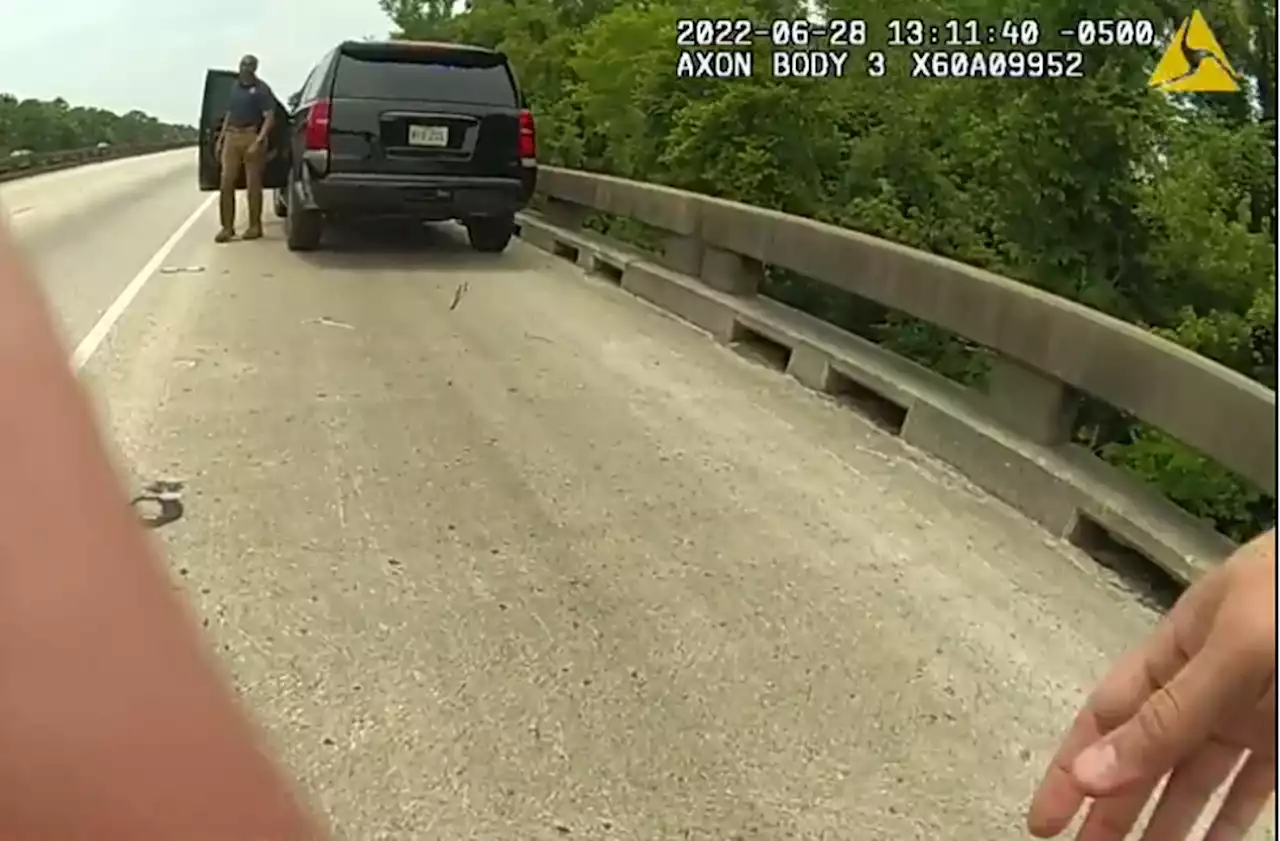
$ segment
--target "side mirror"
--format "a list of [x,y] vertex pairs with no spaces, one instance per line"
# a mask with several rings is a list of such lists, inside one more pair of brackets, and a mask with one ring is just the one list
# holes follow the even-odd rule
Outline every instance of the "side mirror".
[[301,95],[300,91],[292,94],[287,98],[286,103],[290,110],[296,110],[299,106]]

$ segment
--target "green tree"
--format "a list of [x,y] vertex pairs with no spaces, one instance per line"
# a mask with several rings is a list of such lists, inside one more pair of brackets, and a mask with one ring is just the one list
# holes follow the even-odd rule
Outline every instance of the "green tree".
[[0,157],[6,157],[12,152],[20,150],[41,153],[91,148],[103,143],[118,145],[153,144],[194,140],[197,132],[192,127],[165,124],[140,111],[132,111],[122,116],[103,109],[71,105],[61,97],[48,101],[19,98],[11,94],[0,93]]

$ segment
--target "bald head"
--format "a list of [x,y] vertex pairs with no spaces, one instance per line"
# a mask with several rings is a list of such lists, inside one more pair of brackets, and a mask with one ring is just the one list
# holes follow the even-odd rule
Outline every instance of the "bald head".
[[258,68],[258,61],[257,57],[251,54],[246,54],[241,59],[239,65],[239,73],[242,79],[246,81],[254,79]]

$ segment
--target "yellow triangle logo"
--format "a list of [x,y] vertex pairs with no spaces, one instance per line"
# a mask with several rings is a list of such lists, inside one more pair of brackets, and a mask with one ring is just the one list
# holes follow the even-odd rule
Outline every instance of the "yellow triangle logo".
[[1231,66],[1222,48],[1200,12],[1196,9],[1179,27],[1149,80],[1149,87],[1172,93],[1229,93],[1239,91],[1238,74]]

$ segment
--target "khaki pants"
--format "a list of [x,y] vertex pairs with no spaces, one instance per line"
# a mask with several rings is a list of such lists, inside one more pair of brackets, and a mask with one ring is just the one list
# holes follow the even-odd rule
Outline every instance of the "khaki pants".
[[244,171],[248,204],[250,230],[260,231],[262,224],[263,196],[263,171],[266,155],[265,143],[255,154],[249,151],[257,136],[257,129],[228,127],[223,135],[221,155],[220,218],[222,229],[229,232],[234,230],[236,210],[236,187],[241,169]]

